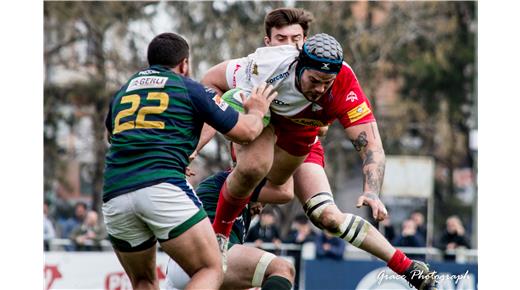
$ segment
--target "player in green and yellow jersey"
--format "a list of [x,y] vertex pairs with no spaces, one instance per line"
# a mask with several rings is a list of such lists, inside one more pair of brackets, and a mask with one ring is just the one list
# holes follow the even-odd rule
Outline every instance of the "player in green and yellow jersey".
[[104,176],[103,209],[104,219],[114,250],[131,281],[134,289],[158,289],[158,282],[155,272],[155,257],[157,240],[168,255],[182,266],[192,279],[186,288],[209,289],[218,289],[223,279],[222,263],[217,242],[206,214],[185,175],[188,158],[197,145],[203,123],[207,122],[232,140],[242,143],[254,140],[261,132],[264,126],[262,120],[276,94],[271,87],[264,84],[256,88],[251,98],[247,99],[245,114],[239,113],[225,103],[219,95],[189,78],[189,46],[183,38],[173,33],[164,33],[155,37],[148,46],[148,61],[150,66],[134,74],[113,97],[106,120],[111,145],[106,156],[106,166]]

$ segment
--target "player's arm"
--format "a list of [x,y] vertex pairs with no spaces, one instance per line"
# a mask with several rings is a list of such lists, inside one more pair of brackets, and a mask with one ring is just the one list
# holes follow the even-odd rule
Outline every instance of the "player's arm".
[[220,63],[212,67],[206,72],[202,78],[201,83],[206,86],[213,88],[217,93],[221,95],[230,89],[228,82],[226,78],[226,72],[229,60]]
[[[211,88],[221,95],[229,89],[225,76],[227,64],[229,63],[229,61],[225,61],[221,63],[216,65],[209,69],[203,77],[201,83],[206,86]],[[199,141],[195,151],[191,156],[191,159],[194,159],[200,150],[213,138],[216,133],[215,129],[206,123],[205,123],[203,127]]]
[[386,160],[381,140],[376,121],[371,122],[365,123],[349,127],[345,129],[345,133],[352,143],[362,159],[363,187],[363,193],[358,200],[357,208],[363,205],[371,206],[374,219],[381,221],[386,217],[387,213],[386,209],[379,199],[384,176]]
[[[242,96],[243,105],[245,114],[240,114],[237,124],[228,132],[223,134],[232,141],[239,143],[248,143],[255,139],[261,132],[263,128],[263,122],[258,123],[258,117],[262,118],[269,109],[270,102],[276,97],[276,93],[270,85],[263,84],[251,90],[251,97],[246,100],[245,96]],[[213,89],[220,94],[231,89],[230,80],[233,71],[227,66],[231,63],[236,63],[237,69],[241,66],[237,63],[242,59],[234,59],[236,60],[225,61],[218,64],[209,69],[203,77],[201,83]],[[208,142],[212,137],[212,131],[207,127],[204,138],[200,143],[197,147],[199,151],[205,144],[201,142]],[[264,102],[268,99],[268,103]]]

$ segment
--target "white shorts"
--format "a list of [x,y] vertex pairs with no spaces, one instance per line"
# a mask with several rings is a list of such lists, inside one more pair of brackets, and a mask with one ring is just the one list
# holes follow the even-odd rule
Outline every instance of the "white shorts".
[[201,205],[200,201],[189,184],[185,181],[184,191],[181,187],[168,183],[161,183],[117,196],[104,203],[102,209],[108,234],[113,246],[120,251],[136,251],[143,250],[155,245],[157,239],[161,242],[177,237],[207,216]]

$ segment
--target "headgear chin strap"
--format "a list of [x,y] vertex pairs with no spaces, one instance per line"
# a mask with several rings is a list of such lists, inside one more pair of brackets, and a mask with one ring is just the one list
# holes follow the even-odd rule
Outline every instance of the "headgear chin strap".
[[299,81],[304,69],[311,69],[332,74],[338,74],[342,66],[343,60],[343,53],[342,48],[335,38],[324,33],[320,33],[311,37],[305,42],[301,51],[298,57],[298,62],[296,68],[296,74]]

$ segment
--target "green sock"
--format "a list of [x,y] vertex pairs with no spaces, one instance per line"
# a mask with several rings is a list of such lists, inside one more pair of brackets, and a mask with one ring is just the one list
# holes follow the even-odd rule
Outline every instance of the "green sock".
[[263,290],[290,290],[292,287],[292,283],[287,279],[281,276],[271,276],[267,279],[266,279],[261,288]]

